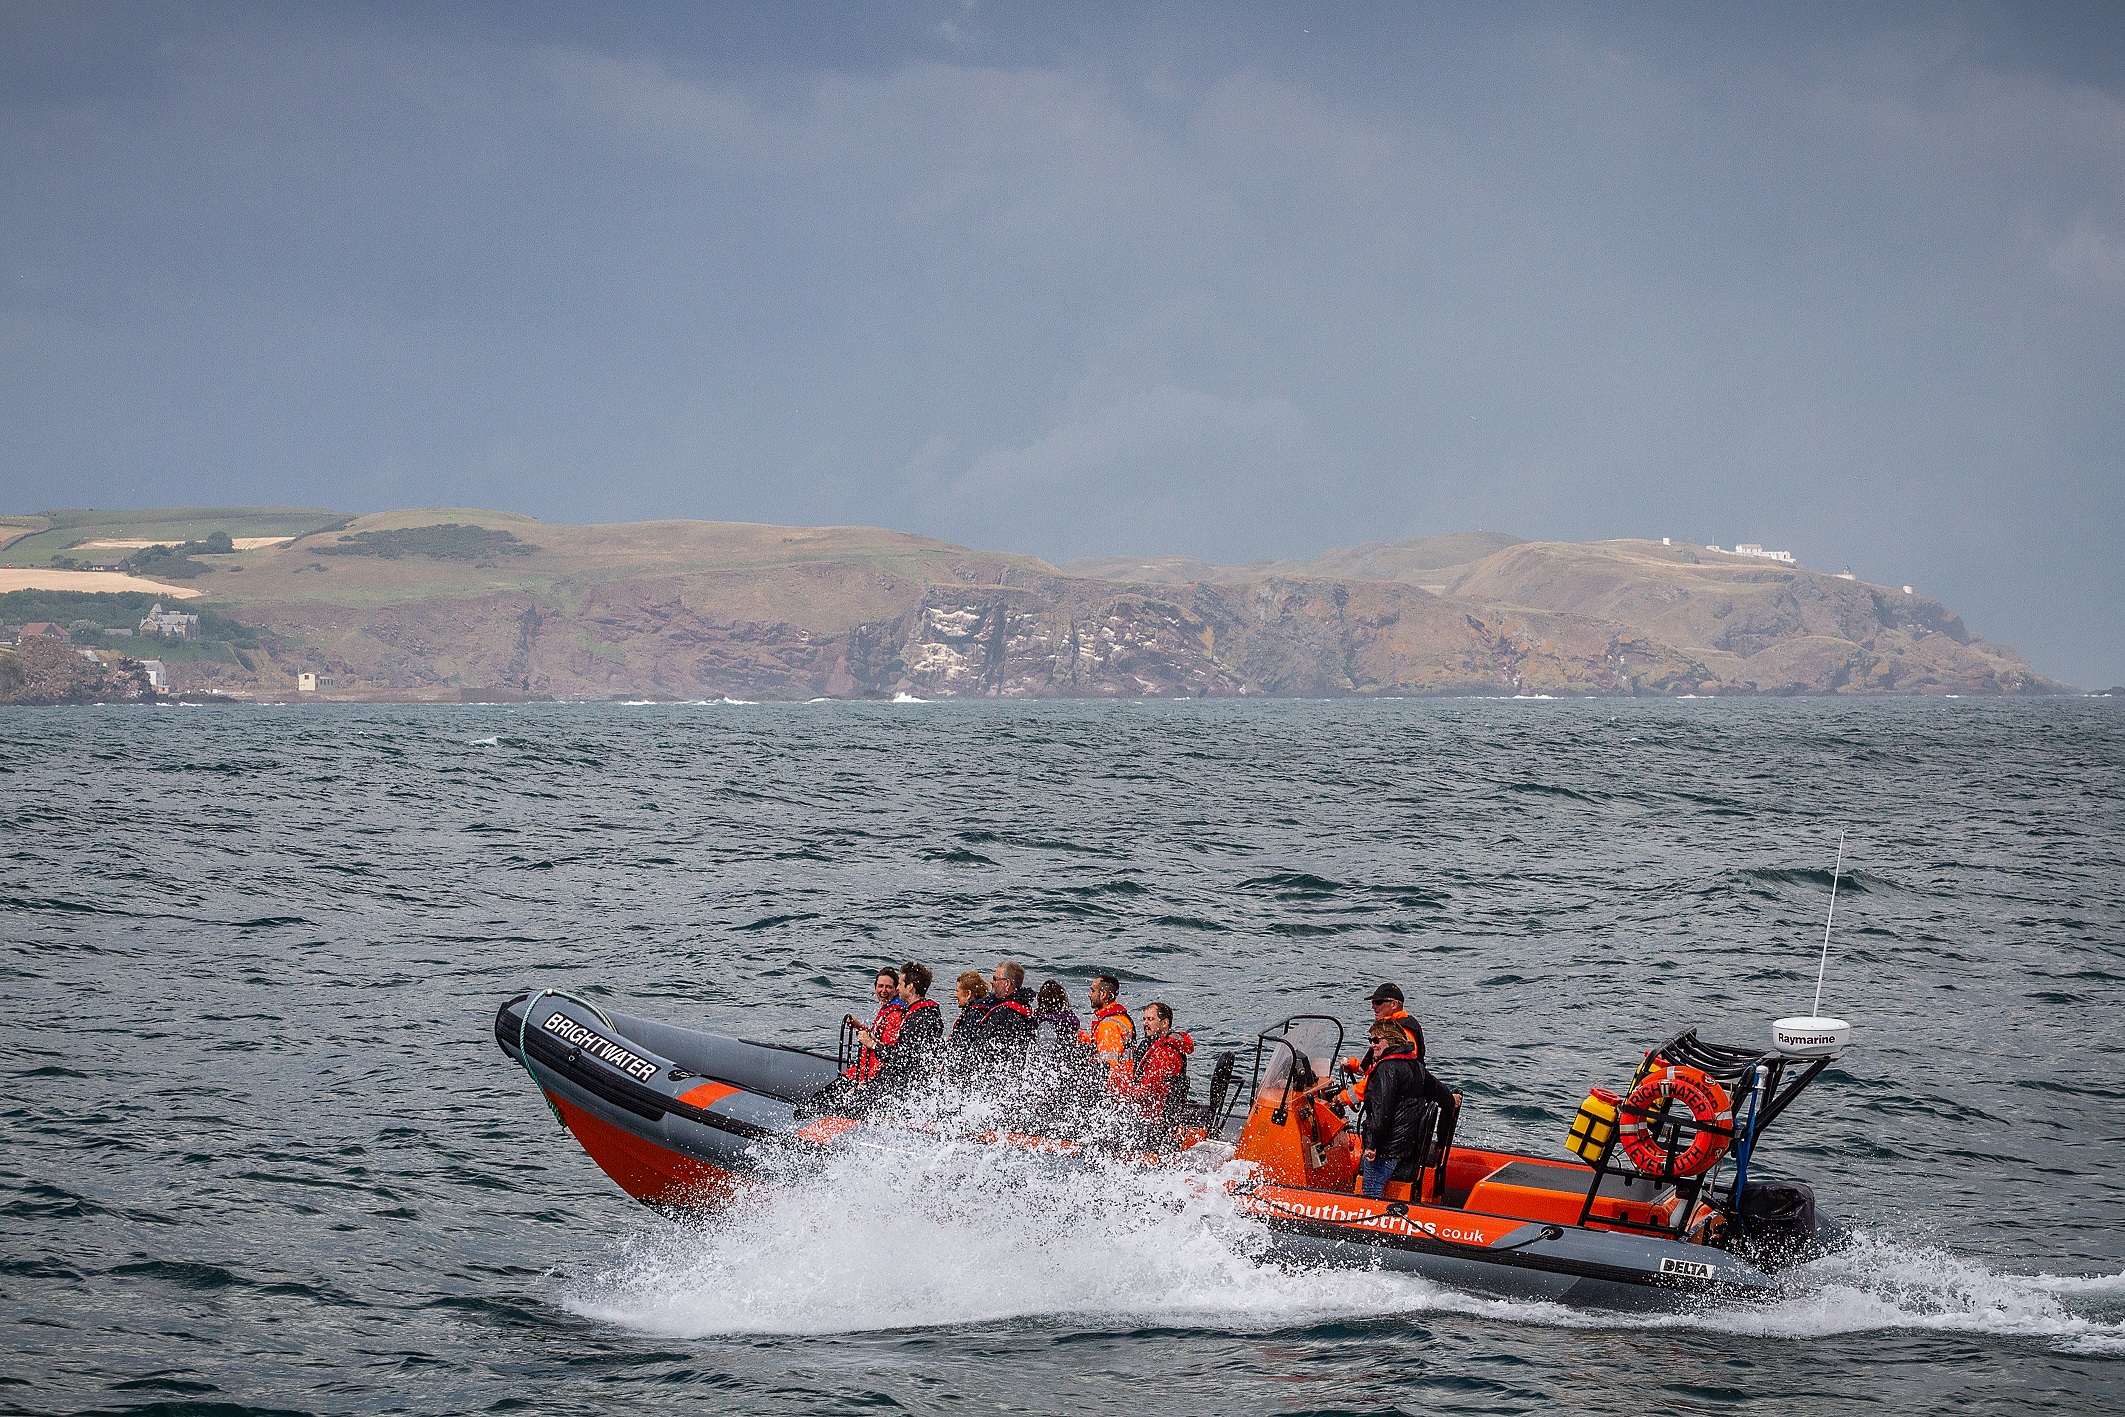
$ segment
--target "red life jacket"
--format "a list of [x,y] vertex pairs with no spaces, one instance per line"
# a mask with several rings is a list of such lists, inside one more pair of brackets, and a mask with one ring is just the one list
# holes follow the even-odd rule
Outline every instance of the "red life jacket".
[[1155,1120],[1166,1114],[1175,1084],[1185,1077],[1187,1057],[1194,1051],[1194,1040],[1186,1033],[1170,1032],[1143,1044],[1126,1079],[1117,1077],[1110,1085],[1117,1096],[1137,1109],[1145,1118]]
[[[895,998],[880,1006],[869,1029],[881,1047],[890,1047],[896,1042],[904,1024],[907,1006]],[[878,1053],[869,1048],[861,1048],[857,1058],[843,1074],[858,1083],[867,1082],[876,1075],[882,1064]]]
[[873,1022],[871,1030],[881,1047],[888,1047],[896,1043],[904,1025],[908,1006],[896,999],[881,1007]]

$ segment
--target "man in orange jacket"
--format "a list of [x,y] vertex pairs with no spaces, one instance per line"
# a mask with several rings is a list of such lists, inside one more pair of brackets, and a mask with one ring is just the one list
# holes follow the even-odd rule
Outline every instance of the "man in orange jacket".
[[[1397,1022],[1412,1036],[1416,1060],[1421,1064],[1425,1051],[1421,1026],[1405,1010],[1403,993],[1397,985],[1388,982],[1380,984],[1369,998],[1375,1022]],[[1367,1082],[1381,1050],[1375,1045],[1369,1047],[1364,1057],[1346,1060],[1346,1066],[1358,1074],[1348,1085],[1329,1094],[1330,1105],[1340,1110],[1352,1109],[1363,1102]]]
[[1111,1081],[1125,1080],[1130,1074],[1130,1052],[1136,1038],[1136,1025],[1127,1011],[1118,1001],[1119,980],[1110,973],[1095,978],[1088,991],[1088,1000],[1094,1010],[1092,1029],[1081,1036],[1099,1060],[1108,1066]]

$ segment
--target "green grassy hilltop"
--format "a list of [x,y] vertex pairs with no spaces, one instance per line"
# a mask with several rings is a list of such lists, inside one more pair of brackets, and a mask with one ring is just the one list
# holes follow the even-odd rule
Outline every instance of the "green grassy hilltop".
[[351,520],[345,514],[318,508],[278,507],[219,508],[188,507],[126,511],[69,509],[0,518],[0,566],[45,566],[54,555],[88,555],[85,543],[102,540],[124,540],[171,544],[202,539],[219,530],[236,539],[293,537]]
[[[294,692],[298,673],[317,674],[332,694],[419,698],[495,691],[520,695],[787,698],[870,696],[1132,697],[1169,695],[2039,693],[2060,691],[2010,648],[1983,641],[1938,601],[1795,566],[1649,541],[1543,544],[1487,531],[1341,549],[1308,559],[1220,567],[1181,558],[1102,558],[1065,567],[885,529],[685,521],[569,526],[481,508],[428,508],[350,517],[324,509],[272,507],[50,512],[0,520],[0,572],[16,588],[0,615],[108,623],[85,603],[191,591],[180,608],[202,615],[204,640],[164,657],[189,687],[268,696]],[[131,577],[60,574],[53,562],[113,558],[96,541],[177,545],[176,556],[134,552]],[[80,605],[48,599],[83,591]]]

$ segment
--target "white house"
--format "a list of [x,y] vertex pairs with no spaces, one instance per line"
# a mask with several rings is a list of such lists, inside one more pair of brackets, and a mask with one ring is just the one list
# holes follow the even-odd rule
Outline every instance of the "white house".
[[168,687],[168,678],[164,661],[150,659],[141,661],[141,666],[145,673],[151,688],[160,692]]
[[1780,550],[1768,550],[1758,543],[1737,543],[1733,554],[1770,560],[1788,564],[1795,564],[1795,557],[1791,552]]

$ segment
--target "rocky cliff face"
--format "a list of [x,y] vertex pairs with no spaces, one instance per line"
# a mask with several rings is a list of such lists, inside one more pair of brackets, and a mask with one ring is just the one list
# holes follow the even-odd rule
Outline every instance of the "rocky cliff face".
[[[1067,574],[1043,563],[864,529],[794,529],[670,523],[598,529],[514,522],[539,551],[495,568],[311,561],[300,545],[254,561],[227,613],[265,630],[273,664],[247,687],[275,690],[307,668],[368,691],[414,695],[484,689],[565,697],[1165,697],[1226,695],[2016,693],[2057,690],[2009,648],[1985,643],[1938,602],[1803,570],[1647,543],[1520,543],[1489,534],[1342,552],[1273,570],[1221,567],[1212,578],[1150,582]],[[239,670],[200,668],[201,687],[244,688]]]
[[1628,625],[1703,662],[1713,682],[1730,691],[1784,694],[1834,692],[2018,693],[2057,690],[2012,649],[1980,640],[1953,612],[1934,600],[1835,576],[1734,556],[1642,542],[1592,544],[1528,543],[1497,552],[1462,572],[1446,588],[1455,597],[1547,609]]
[[[910,585],[875,617],[837,626],[730,615],[690,580],[611,582],[573,600],[524,594],[419,602],[380,612],[286,612],[262,616],[288,669],[310,667],[381,689],[414,690],[473,684],[568,697],[649,696],[753,699],[909,695],[920,697],[1186,697],[1231,695],[1620,694],[1849,691],[1941,684],[1972,692],[2017,692],[2034,680],[2025,667],[1977,657],[1944,631],[1930,631],[1949,663],[1903,631],[1874,627],[1867,648],[1841,638],[1802,633],[1759,649],[1742,662],[1747,677],[1721,675],[1710,651],[1691,652],[1634,627],[1566,612],[1482,606],[1394,583],[1267,580],[1240,586],[1134,587],[1056,578],[1042,585]],[[1743,634],[1764,635],[1760,615]]]

